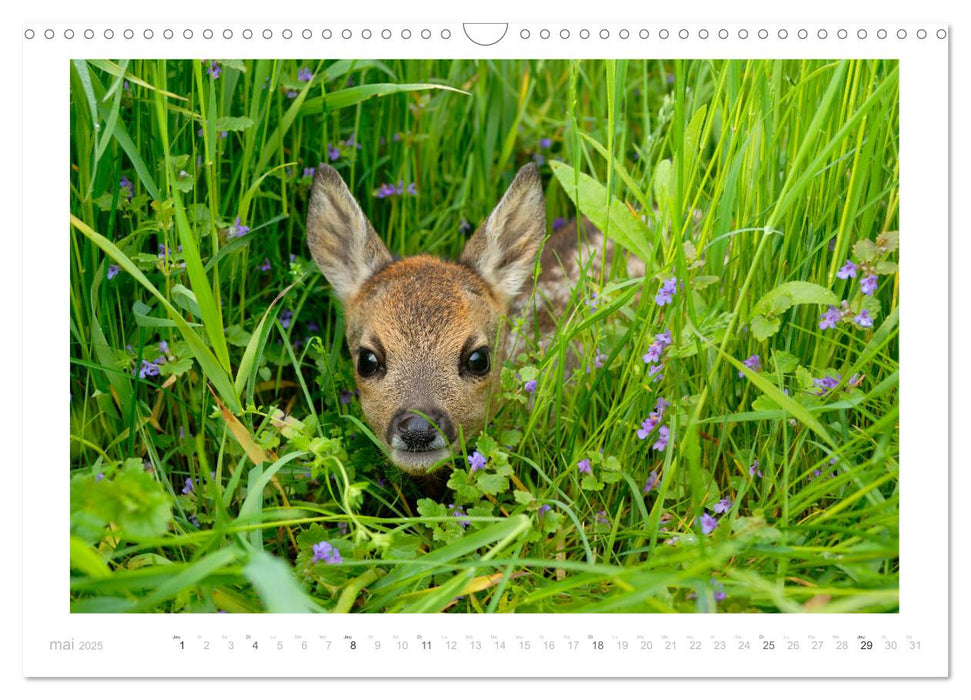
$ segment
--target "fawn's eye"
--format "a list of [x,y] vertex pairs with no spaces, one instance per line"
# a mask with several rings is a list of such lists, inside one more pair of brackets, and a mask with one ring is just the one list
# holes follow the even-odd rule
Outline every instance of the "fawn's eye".
[[357,370],[361,377],[369,377],[374,375],[381,369],[381,365],[375,353],[371,351],[362,349],[358,354]]
[[466,361],[466,368],[472,375],[482,376],[486,375],[490,369],[490,361],[488,348],[482,347],[470,353]]

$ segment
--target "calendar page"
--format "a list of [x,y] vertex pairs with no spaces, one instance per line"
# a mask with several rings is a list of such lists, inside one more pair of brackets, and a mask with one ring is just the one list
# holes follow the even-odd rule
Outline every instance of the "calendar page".
[[[948,443],[948,396],[949,25],[939,21],[653,21],[572,17],[482,22],[438,16],[389,21],[362,10],[357,18],[197,19],[25,21],[21,31],[25,70],[48,77],[43,92],[24,82],[24,307],[25,329],[24,377],[41,377],[50,390],[24,392],[24,454],[24,467],[23,675],[40,677],[944,677],[949,674]],[[26,273],[40,259],[50,274]]]

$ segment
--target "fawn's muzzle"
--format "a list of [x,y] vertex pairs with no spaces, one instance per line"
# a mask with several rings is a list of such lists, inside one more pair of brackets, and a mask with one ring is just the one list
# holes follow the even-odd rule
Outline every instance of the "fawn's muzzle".
[[388,443],[394,448],[417,452],[446,448],[455,438],[455,431],[447,415],[436,409],[402,409],[392,418],[388,430]]

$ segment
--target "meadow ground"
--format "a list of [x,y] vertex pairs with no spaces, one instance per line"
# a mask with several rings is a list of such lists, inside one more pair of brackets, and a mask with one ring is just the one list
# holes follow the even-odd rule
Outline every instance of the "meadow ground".
[[[71,605],[74,612],[434,611],[465,612],[889,612],[898,607],[898,71],[893,61],[206,61],[77,61],[71,64],[70,245]],[[506,361],[502,404],[484,434],[468,437],[441,500],[427,498],[387,463],[361,418],[339,308],[303,242],[307,197],[313,171],[322,161],[337,167],[393,253],[455,256],[524,162],[541,165],[551,229],[582,213],[648,266],[645,278],[628,280],[616,269],[587,269],[551,344]],[[577,372],[562,369],[573,352],[582,358]],[[477,450],[487,465],[473,471],[467,459]]]

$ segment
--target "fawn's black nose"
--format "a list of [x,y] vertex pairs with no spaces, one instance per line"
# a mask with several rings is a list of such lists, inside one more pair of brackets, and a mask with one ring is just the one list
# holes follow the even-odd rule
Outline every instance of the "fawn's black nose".
[[388,442],[394,447],[402,447],[410,451],[421,451],[446,447],[455,439],[454,430],[450,421],[444,413],[436,409],[412,409],[399,411],[392,419],[388,431]]

